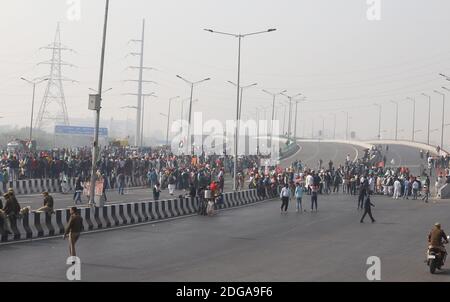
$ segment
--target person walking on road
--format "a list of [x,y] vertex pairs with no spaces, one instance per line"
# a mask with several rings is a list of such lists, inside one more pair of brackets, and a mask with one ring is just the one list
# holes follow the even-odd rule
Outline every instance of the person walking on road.
[[[64,234],[62,239],[66,239],[68,236],[69,242],[69,256],[76,256],[76,251],[75,246],[83,229],[83,218],[79,215],[77,207],[73,207],[69,210],[71,215]],[[74,264],[74,262],[71,263]]]
[[367,192],[366,191],[366,186],[364,185],[365,181],[363,176],[361,179],[356,181],[360,181],[359,191],[358,202],[358,211],[360,208],[363,209],[364,199],[365,196]]
[[83,191],[83,186],[81,181],[81,177],[78,177],[76,181],[75,187],[75,191],[74,194],[73,199],[75,202],[76,205],[79,201],[80,205],[82,203],[81,196],[81,195]]
[[291,196],[291,191],[288,184],[285,184],[280,193],[280,197],[282,201],[281,209],[281,213],[283,213],[283,209],[284,207],[284,212],[287,213],[287,211],[289,200]]
[[300,183],[297,183],[296,186],[295,191],[296,205],[296,211],[301,213],[302,211],[302,204],[303,188]]
[[371,207],[375,207],[375,205],[371,203],[370,199],[370,195],[368,194],[366,197],[364,204],[364,213],[362,217],[361,218],[360,223],[363,223],[364,221],[365,216],[368,214],[372,221],[372,223],[376,222],[372,215],[371,208]]
[[313,212],[314,208],[314,204],[317,213],[317,202],[319,187],[318,185],[313,185],[311,189],[311,212]]

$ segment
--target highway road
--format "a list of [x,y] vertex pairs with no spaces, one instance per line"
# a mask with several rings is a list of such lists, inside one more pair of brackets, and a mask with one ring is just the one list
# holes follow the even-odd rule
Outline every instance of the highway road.
[[[291,201],[288,215],[279,214],[279,200],[272,200],[244,207],[222,211],[216,217],[191,216],[139,226],[83,234],[79,242],[78,251],[82,264],[82,281],[351,281],[367,281],[366,272],[369,267],[366,263],[368,256],[378,256],[381,261],[381,281],[450,281],[450,263],[436,275],[431,275],[425,263],[426,237],[435,222],[440,221],[446,231],[450,234],[450,200],[434,201],[427,204],[420,201],[398,200],[382,196],[375,196],[372,201],[376,206],[373,211],[376,222],[372,224],[368,218],[363,225],[359,221],[362,213],[356,209],[356,197],[342,194],[319,196],[319,211],[315,213],[307,212],[297,214]],[[0,245],[0,281],[66,281],[67,242],[59,238]],[[299,152],[284,162],[286,164],[298,158],[309,165],[316,165],[320,157],[326,162],[331,158],[337,164],[345,159],[346,154],[355,155],[362,150],[345,144],[305,143]],[[390,145],[390,154],[405,165],[417,163],[417,150]],[[304,205],[309,209],[309,196],[305,196]]]
[[[195,216],[141,226],[90,234],[83,234],[78,245],[78,254],[82,263],[81,277],[83,281],[333,281],[366,281],[367,261],[368,256],[378,256],[381,261],[381,281],[450,281],[450,271],[449,266],[438,274],[430,275],[424,262],[427,235],[435,221],[440,221],[448,232],[450,225],[450,201],[425,204],[419,201],[399,200],[378,196],[372,200],[376,206],[373,212],[376,222],[372,224],[367,218],[364,224],[359,223],[361,212],[356,209],[356,197],[341,195],[319,196],[319,211],[315,213],[307,212],[299,214],[294,212],[292,202],[287,216],[279,213],[279,200],[269,201],[255,205],[223,211],[214,217]],[[0,281],[66,281],[67,242],[57,238],[47,240],[0,246]],[[310,202],[306,196],[306,205]]]

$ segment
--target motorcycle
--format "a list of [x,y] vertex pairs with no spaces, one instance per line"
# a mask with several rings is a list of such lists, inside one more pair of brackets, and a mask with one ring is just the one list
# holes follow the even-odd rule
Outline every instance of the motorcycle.
[[[427,264],[429,267],[431,275],[435,273],[436,269],[441,269],[445,262],[447,253],[445,249],[437,248],[433,248],[429,245],[427,252]],[[450,239],[450,236],[447,236],[447,239]]]

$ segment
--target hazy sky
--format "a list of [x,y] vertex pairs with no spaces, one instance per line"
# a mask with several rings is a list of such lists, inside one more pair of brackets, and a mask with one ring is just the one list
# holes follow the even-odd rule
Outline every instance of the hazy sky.
[[[103,96],[102,118],[126,119],[135,117],[135,111],[120,109],[124,105],[136,105],[136,97],[121,95],[138,90],[135,83],[124,83],[125,79],[137,79],[137,71],[126,70],[127,66],[139,64],[137,58],[126,54],[138,50],[137,45],[127,41],[140,38],[142,18],[146,18],[145,65],[159,69],[145,72],[145,79],[156,81],[159,85],[145,84],[144,91],[157,93],[158,99],[148,99],[146,131],[165,131],[165,120],[159,113],[167,113],[168,97],[179,95],[184,98],[189,96],[189,86],[174,76],[179,74],[193,81],[211,77],[211,81],[202,84],[195,88],[193,97],[199,99],[193,110],[203,111],[207,118],[234,119],[236,91],[226,80],[237,81],[237,39],[204,32],[203,28],[242,33],[277,28],[276,32],[245,38],[242,45],[242,85],[258,82],[258,86],[244,91],[243,116],[254,116],[255,107],[271,106],[271,97],[263,93],[260,89],[277,90],[287,89],[290,94],[302,93],[309,98],[301,107],[301,121],[297,122],[299,134],[311,135],[312,120],[316,130],[322,127],[322,115],[325,119],[326,134],[331,135],[333,126],[333,113],[337,114],[336,134],[341,137],[345,132],[345,114],[341,112],[348,110],[351,117],[350,128],[363,138],[374,138],[377,134],[377,110],[373,103],[383,103],[383,134],[392,138],[395,121],[395,111],[391,99],[401,101],[400,110],[399,137],[411,138],[412,104],[404,99],[409,96],[417,99],[417,119],[418,139],[425,139],[427,116],[427,99],[419,94],[425,92],[433,96],[431,129],[440,129],[432,132],[432,140],[437,143],[440,139],[441,107],[442,97],[432,91],[444,85],[450,86],[438,73],[450,73],[450,0],[381,0],[381,21],[368,21],[366,15],[368,5],[365,0],[192,0],[188,1],[174,0],[110,0],[110,6],[104,79],[104,89],[114,88]],[[80,21],[69,21],[66,16],[69,6],[65,0],[2,0],[0,12],[0,117],[0,125],[29,125],[31,87],[18,78],[22,76],[33,78],[47,74],[49,66],[35,64],[50,58],[50,52],[38,49],[52,42],[57,22],[61,21],[62,43],[74,49],[77,53],[65,53],[63,59],[76,65],[76,68],[64,68],[64,75],[80,83],[64,83],[69,118],[91,117],[93,112],[87,111],[88,87],[97,88],[98,81],[100,49],[105,0],[82,0]],[[40,105],[46,84],[37,87],[36,108]],[[180,116],[179,102],[172,115]],[[450,96],[446,112],[450,113]],[[450,125],[446,137],[450,140]],[[287,99],[279,97],[280,102]]]

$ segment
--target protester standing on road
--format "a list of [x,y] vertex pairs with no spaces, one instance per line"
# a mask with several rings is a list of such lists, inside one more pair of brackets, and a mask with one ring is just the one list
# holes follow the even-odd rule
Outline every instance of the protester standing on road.
[[[70,210],[71,215],[63,237],[65,240],[68,236],[69,242],[69,256],[76,256],[76,252],[75,247],[77,241],[83,229],[83,218],[80,216],[76,207],[72,207]],[[71,263],[74,264],[74,262]]]
[[301,213],[303,211],[302,208],[302,204],[303,188],[301,184],[297,182],[296,185],[295,191],[296,205],[296,211]]
[[317,202],[319,187],[318,185],[313,185],[311,189],[311,213],[313,210],[315,204],[316,213],[317,211]]
[[399,198],[401,195],[401,183],[399,179],[397,177],[394,182],[394,190],[393,199],[399,199]]
[[365,218],[366,214],[368,214],[372,221],[372,223],[376,222],[372,215],[371,208],[372,207],[376,206],[370,202],[370,197],[369,193],[366,197],[364,204],[364,213],[360,221],[360,223],[363,223]]
[[173,174],[174,173],[171,173],[168,178],[168,186],[169,194],[172,195],[174,194],[176,178],[175,177]]
[[125,178],[124,174],[122,172],[120,173],[119,174],[117,178],[118,180],[118,194],[120,195],[124,195]]
[[153,188],[153,198],[155,201],[159,200],[160,192],[161,192],[160,188],[160,184],[158,183],[157,182]]
[[410,184],[408,178],[405,178],[404,182],[403,186],[404,184],[404,190],[403,199],[409,199],[408,197],[410,189]]
[[284,184],[286,185],[282,188],[280,195],[280,197],[282,201],[281,209],[281,213],[283,213],[283,209],[284,207],[284,212],[287,213],[287,210],[289,201],[291,194],[291,192],[288,184]]

